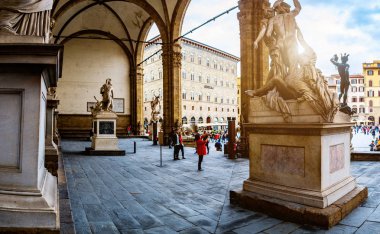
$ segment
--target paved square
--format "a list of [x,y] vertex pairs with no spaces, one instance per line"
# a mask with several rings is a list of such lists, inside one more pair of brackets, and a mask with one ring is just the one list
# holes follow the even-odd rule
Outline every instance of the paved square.
[[[369,199],[348,216],[338,225],[328,231],[315,227],[292,223],[269,217],[264,214],[243,209],[229,204],[229,190],[242,188],[242,183],[249,175],[248,159],[229,160],[220,152],[211,147],[210,154],[205,157],[203,164],[204,171],[197,172],[197,158],[194,148],[185,147],[185,160],[173,161],[173,150],[162,146],[163,158],[163,167],[159,167],[160,163],[160,147],[152,145],[150,141],[139,139],[120,139],[119,147],[127,152],[127,156],[85,156],[81,153],[85,148],[90,146],[90,142],[76,141],[62,141],[62,148],[69,192],[75,227],[77,233],[207,233],[310,233],[314,232],[325,233],[380,233],[380,176],[380,162],[353,162],[351,169],[353,176],[357,178],[358,183],[367,186],[369,190]],[[133,154],[133,141],[137,141],[137,153]]]

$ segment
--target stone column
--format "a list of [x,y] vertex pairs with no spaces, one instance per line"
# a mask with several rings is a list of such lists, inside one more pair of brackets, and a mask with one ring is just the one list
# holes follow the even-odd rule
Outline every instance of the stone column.
[[[260,22],[263,18],[263,4],[268,4],[268,0],[239,0],[239,6],[240,12],[238,13],[238,17],[240,28],[241,56],[241,112],[242,120],[247,123],[248,119],[248,109],[250,97],[244,94],[244,91],[260,88],[265,82],[265,80],[269,71],[269,56],[267,47],[263,43],[259,43],[259,48],[255,50],[253,44],[259,33],[260,29]],[[242,130],[242,135],[245,136],[243,128]]]
[[47,97],[46,123],[45,147],[45,166],[48,170],[51,173],[56,176],[57,175],[58,163],[58,148],[56,144],[53,139],[55,134],[54,128],[55,122],[55,110],[58,106],[59,104],[59,100],[55,99],[55,94],[48,92]]
[[134,126],[135,132],[138,133],[139,136],[143,130],[144,117],[143,104],[143,68],[139,66],[136,71],[136,93],[137,97],[136,116],[136,126]]
[[63,46],[59,45],[27,44],[0,44],[0,108],[1,112],[0,125],[0,150],[1,154],[0,161],[0,233],[12,232],[35,233],[43,232],[58,233],[60,224],[57,185],[57,178],[51,175],[45,168],[45,128],[47,97],[47,87],[57,87],[57,80],[61,75],[61,64]]
[[228,122],[228,140],[229,138],[228,145],[228,158],[231,159],[235,159],[236,157],[236,153],[234,149],[235,148],[236,138],[236,118],[232,117],[229,117],[227,118]]
[[60,135],[59,134],[58,127],[57,123],[58,125],[58,120],[59,112],[56,108],[55,110],[54,113],[54,117],[53,134],[53,142],[57,145],[58,149],[61,149]]
[[178,42],[173,45],[171,44],[164,44],[162,47],[163,51],[162,55],[163,61],[163,120],[163,128],[165,143],[166,146],[169,142],[169,139],[171,131],[174,126],[176,121],[180,121],[182,118],[181,83],[181,61],[182,57],[181,52],[181,47]]

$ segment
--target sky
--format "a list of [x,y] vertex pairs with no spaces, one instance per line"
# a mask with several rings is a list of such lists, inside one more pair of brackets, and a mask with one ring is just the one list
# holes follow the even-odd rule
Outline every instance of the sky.
[[[362,74],[362,63],[380,60],[380,0],[370,0],[366,1],[358,0],[300,0],[302,8],[300,13],[296,18],[299,27],[307,43],[313,48],[317,55],[317,67],[321,69],[324,75],[328,76],[332,74],[337,74],[337,70],[329,60],[334,54],[349,53],[350,74]],[[240,40],[239,23],[237,18],[238,8],[228,14],[224,15],[190,34],[187,37],[222,50],[240,57]],[[187,10],[182,30],[182,34],[187,32],[224,11],[239,4],[237,0],[192,0]],[[148,38],[158,35],[158,29],[152,28]],[[293,8],[293,1],[285,0]],[[273,4],[274,0],[269,1]]]

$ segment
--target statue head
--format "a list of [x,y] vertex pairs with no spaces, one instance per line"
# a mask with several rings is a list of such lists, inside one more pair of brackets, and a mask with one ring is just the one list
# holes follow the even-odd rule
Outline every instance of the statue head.
[[106,79],[106,84],[111,84],[111,79],[109,78]]
[[273,5],[273,9],[278,13],[280,14],[285,13],[289,13],[290,11],[291,6],[285,2],[282,1],[284,0],[277,0]]
[[346,63],[347,63],[349,55],[349,54],[344,53],[344,55],[341,54],[341,62],[345,64]]

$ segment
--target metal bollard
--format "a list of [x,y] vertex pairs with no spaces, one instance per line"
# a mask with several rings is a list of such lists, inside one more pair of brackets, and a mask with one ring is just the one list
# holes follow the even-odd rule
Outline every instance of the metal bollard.
[[134,143],[134,155],[136,153],[137,145],[135,140]]

